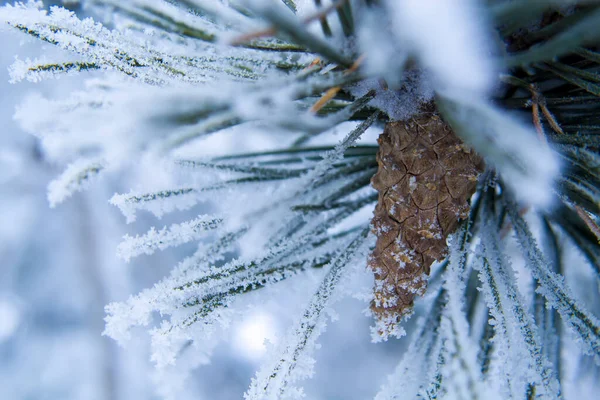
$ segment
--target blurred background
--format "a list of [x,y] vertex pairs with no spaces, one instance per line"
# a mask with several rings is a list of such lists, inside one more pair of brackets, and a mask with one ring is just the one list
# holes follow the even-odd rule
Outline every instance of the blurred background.
[[[180,260],[194,250],[193,246],[184,246],[150,256],[140,257],[127,264],[116,257],[116,248],[123,235],[145,232],[153,225],[160,227],[182,219],[186,212],[176,213],[159,221],[149,216],[140,216],[135,225],[127,225],[119,211],[107,201],[116,192],[127,192],[141,176],[105,176],[88,191],[80,193],[54,209],[50,209],[46,196],[46,185],[59,174],[64,167],[50,164],[39,149],[34,137],[19,131],[12,117],[17,106],[31,93],[41,93],[48,98],[60,98],[75,89],[80,89],[90,73],[35,84],[29,83],[9,84],[8,68],[17,53],[21,59],[57,50],[13,33],[0,32],[0,238],[0,399],[127,400],[171,398],[184,399],[240,399],[267,351],[263,342],[285,332],[290,322],[288,309],[298,303],[285,297],[294,290],[282,286],[276,299],[260,309],[249,309],[246,318],[230,329],[216,346],[211,357],[181,357],[180,363],[171,369],[157,373],[150,360],[147,334],[136,335],[126,349],[120,347],[111,339],[101,335],[104,328],[104,305],[114,301],[122,301],[157,282]],[[316,377],[304,384],[308,399],[357,399],[372,398],[398,361],[406,341],[398,341],[375,345],[370,343],[369,320],[361,312],[367,305],[359,300],[348,300],[338,305],[339,320],[331,324],[320,340],[322,347],[317,353]],[[192,216],[198,215],[198,208],[187,212]]]

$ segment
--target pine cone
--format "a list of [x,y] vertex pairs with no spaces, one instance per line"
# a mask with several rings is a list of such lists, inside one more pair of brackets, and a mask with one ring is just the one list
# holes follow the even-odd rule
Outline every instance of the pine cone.
[[481,158],[465,146],[444,121],[437,114],[429,114],[407,121],[388,123],[378,139],[379,147],[377,158],[379,169],[372,179],[372,185],[380,193],[372,222],[372,226],[377,238],[376,246],[368,262],[375,274],[374,300],[371,307],[376,317],[386,329],[379,334],[386,336],[392,332],[403,316],[411,314],[415,297],[425,293],[428,276],[432,262],[442,260],[447,254],[446,237],[457,228],[459,220],[467,217],[469,210],[468,201],[476,189],[477,179],[483,166]]

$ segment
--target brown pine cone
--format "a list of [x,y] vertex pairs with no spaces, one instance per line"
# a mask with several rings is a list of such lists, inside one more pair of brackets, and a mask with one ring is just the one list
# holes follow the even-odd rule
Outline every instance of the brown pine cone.
[[407,121],[388,123],[378,139],[379,147],[377,158],[379,169],[372,179],[372,185],[380,193],[372,222],[372,226],[377,238],[376,246],[368,262],[375,274],[374,300],[371,308],[379,322],[379,334],[386,337],[393,332],[403,316],[411,315],[415,297],[425,293],[430,266],[433,262],[442,260],[447,254],[446,237],[456,229],[460,220],[468,217],[469,207],[468,201],[476,189],[477,180],[483,165],[482,159],[463,144],[450,128],[438,115],[429,113]]

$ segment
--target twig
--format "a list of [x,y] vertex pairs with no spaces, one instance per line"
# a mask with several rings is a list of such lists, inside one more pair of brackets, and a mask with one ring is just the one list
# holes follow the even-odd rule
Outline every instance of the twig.
[[546,106],[545,101],[541,104],[541,108],[542,112],[548,121],[554,131],[559,134],[564,134],[564,132],[560,126],[558,124],[555,118]]
[[575,209],[576,211],[579,216],[587,226],[590,230],[596,237],[599,243],[600,243],[600,228],[596,223],[590,216],[581,206],[577,205],[576,204]]
[[540,113],[539,108],[542,101],[541,95],[534,84],[528,85],[532,96],[531,103],[532,107],[533,123],[536,129],[536,131],[541,142],[547,145],[547,141],[546,137],[541,121]]
[[[326,91],[324,95],[310,108],[310,112],[316,113],[330,100],[341,90],[341,86],[335,86]],[[351,73],[356,71],[365,58],[362,54],[352,65],[352,66],[345,71],[343,75],[348,75]]]
[[541,141],[547,143],[547,142],[541,121],[540,110],[547,120],[553,131],[554,131],[558,134],[564,134],[564,132],[547,106],[546,99],[535,84],[530,84],[518,78],[508,75],[501,75],[500,79],[509,84],[523,88],[529,91],[532,96],[531,100],[526,103],[532,106],[533,122]]
[[564,132],[557,122],[553,115],[547,107],[545,98],[544,97],[535,84],[529,84],[528,89],[532,95],[531,106],[532,104],[533,121],[540,140],[547,144],[547,140],[541,122],[540,110],[547,120],[553,130],[558,134],[564,134]]
[[313,67],[318,65],[321,63],[321,59],[320,57],[316,57],[312,62],[305,67],[302,71],[307,71]]

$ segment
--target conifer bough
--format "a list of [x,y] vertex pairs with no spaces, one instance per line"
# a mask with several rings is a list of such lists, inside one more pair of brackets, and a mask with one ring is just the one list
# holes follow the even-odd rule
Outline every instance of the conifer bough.
[[[49,188],[53,206],[88,186],[95,177],[125,168],[137,168],[137,160],[162,160],[175,170],[178,181],[158,187],[141,185],[138,190],[114,195],[112,201],[131,223],[140,211],[160,216],[210,200],[216,211],[136,237],[127,237],[119,249],[125,259],[194,241],[199,247],[154,286],[123,302],[108,304],[105,333],[124,344],[136,326],[151,326],[152,357],[159,373],[183,356],[183,376],[211,351],[217,329],[245,313],[247,302],[264,303],[260,297],[241,297],[250,290],[272,296],[269,288],[291,278],[306,286],[299,273],[310,269],[323,278],[308,297],[294,300],[307,305],[261,367],[245,396],[251,400],[300,398],[297,382],[313,374],[313,353],[337,300],[349,292],[347,283],[355,274],[365,286],[376,322],[372,340],[405,334],[400,321],[411,314],[416,297],[428,291],[414,312],[420,316],[397,368],[375,399],[462,398],[557,399],[563,388],[581,383],[563,370],[589,354],[600,363],[599,292],[589,284],[600,276],[599,218],[600,212],[600,52],[600,3],[594,1],[434,0],[389,0],[315,1],[313,15],[297,16],[296,1],[138,0],[90,0],[84,2],[110,16],[109,27],[56,6],[43,11],[41,1],[0,7],[1,25],[71,52],[70,59],[17,60],[11,69],[12,81],[41,79],[85,71],[108,72],[62,101],[34,97],[21,106],[16,115],[23,128],[39,137],[46,159],[72,164]],[[278,132],[276,148],[249,153],[239,143],[220,154],[198,153],[192,142],[241,130],[248,134]],[[349,127],[348,121],[359,121],[338,144],[315,145],[313,138]],[[369,128],[385,125],[377,144],[357,142]],[[588,263],[566,259],[562,248],[573,244]],[[258,238],[262,241],[248,254],[237,254],[238,245]],[[514,232],[522,254],[505,248]],[[539,232],[529,228],[530,217],[539,219]],[[173,399],[188,395],[168,392]],[[574,295],[586,293],[585,303]],[[527,221],[519,212],[528,209]]]

